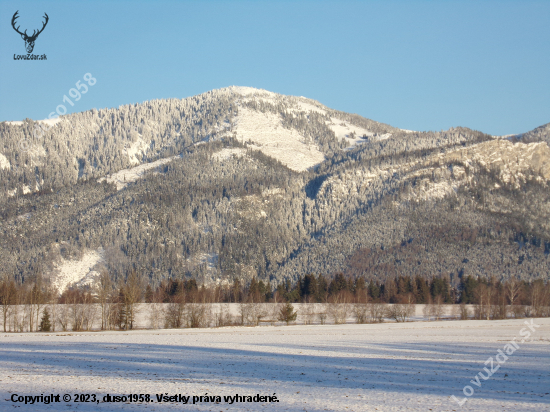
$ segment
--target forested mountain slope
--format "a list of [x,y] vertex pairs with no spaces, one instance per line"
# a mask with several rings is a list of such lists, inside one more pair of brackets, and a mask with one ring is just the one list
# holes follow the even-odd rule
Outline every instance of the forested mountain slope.
[[231,87],[184,99],[157,100],[111,109],[94,110],[63,116],[49,128],[42,122],[35,122],[29,119],[22,122],[0,122],[0,197],[12,195],[17,192],[25,193],[72,185],[78,181],[99,178],[142,163],[179,154],[191,145],[233,136],[301,171],[320,162],[340,149],[359,140],[344,136],[356,130],[363,132],[367,127],[373,133],[384,133],[398,129],[352,115],[329,109],[313,100],[277,94],[252,88]]
[[550,123],[549,123],[542,126],[538,127],[531,131],[526,133],[514,136],[515,141],[518,139],[526,143],[533,142],[545,142],[550,145]]
[[[256,277],[276,283],[310,273],[362,275],[380,278],[402,274],[429,276],[449,276],[454,283],[463,275],[530,278],[548,276],[550,244],[550,147],[536,130],[522,139],[500,139],[465,128],[454,128],[444,132],[410,132],[328,108],[312,100],[248,88],[232,87],[181,100],[162,100],[65,116],[40,137],[32,136],[37,123],[27,119],[21,125],[0,123],[0,253],[2,272],[23,281],[42,275],[63,285],[106,269],[116,280],[133,268],[154,284],[169,277],[193,277],[203,281]],[[78,261],[90,261],[84,269],[69,270]],[[69,277],[61,283],[62,273]]]

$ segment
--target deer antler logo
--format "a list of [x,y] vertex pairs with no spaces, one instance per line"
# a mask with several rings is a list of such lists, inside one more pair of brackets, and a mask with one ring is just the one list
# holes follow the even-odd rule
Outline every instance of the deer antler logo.
[[25,46],[28,53],[32,53],[34,46],[35,41],[39,34],[43,31],[47,24],[49,19],[48,15],[45,12],[45,21],[42,28],[37,32],[34,30],[32,35],[30,36],[27,35],[27,30],[23,33],[19,31],[19,26],[16,28],[15,26],[16,20],[19,16],[18,15],[18,11],[12,16],[12,26],[17,33],[19,33],[25,42]]

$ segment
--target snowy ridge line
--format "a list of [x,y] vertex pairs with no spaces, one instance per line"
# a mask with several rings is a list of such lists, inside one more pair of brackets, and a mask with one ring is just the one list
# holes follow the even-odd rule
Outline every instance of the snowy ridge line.
[[[52,126],[62,121],[63,119],[59,117],[55,118],[49,119],[36,120],[35,122],[39,123],[43,123],[49,126]],[[2,122],[10,125],[19,126],[23,125],[25,123],[22,121],[4,121],[6,122]]]
[[[244,98],[240,101],[250,102],[248,101],[265,102],[275,105],[279,103],[290,106],[288,110],[292,113],[304,113],[315,112],[325,116],[335,111],[314,100],[303,97],[281,95],[263,90],[250,88],[242,88],[234,86],[223,90],[231,89]],[[379,140],[383,140],[391,137],[392,133],[377,134],[365,128],[355,125],[351,122],[335,117],[338,114],[332,114],[330,120],[326,122],[327,127],[332,130],[339,141],[344,140],[349,144],[346,149],[350,149],[358,144],[367,142],[366,138],[372,141]],[[275,158],[285,164],[292,169],[298,171],[302,171],[317,165],[321,162],[316,158],[312,159],[298,150],[298,155],[302,159],[302,155],[308,166],[300,167],[293,163],[288,161],[287,156],[280,152],[271,151],[266,148],[260,148],[261,151],[270,156]],[[281,146],[281,137],[291,142],[295,138],[289,131],[289,136],[280,136],[274,137],[279,147],[283,147],[288,150],[297,150],[292,144]],[[270,126],[276,130],[281,126],[274,121]],[[243,115],[250,116],[249,111]],[[239,117],[241,117],[241,108],[239,112]],[[411,131],[404,131],[407,133],[413,132]]]

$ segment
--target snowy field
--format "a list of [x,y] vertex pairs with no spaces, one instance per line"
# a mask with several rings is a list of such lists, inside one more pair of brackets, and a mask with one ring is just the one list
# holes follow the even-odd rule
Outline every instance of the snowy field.
[[[450,321],[401,323],[258,327],[232,327],[212,329],[144,330],[116,332],[0,334],[0,410],[47,411],[134,410],[138,411],[169,410],[239,411],[243,410],[306,411],[540,411],[550,410],[550,319],[533,319],[539,326],[525,342],[521,344],[521,331],[529,330],[522,320],[486,321]],[[144,403],[60,403],[28,405],[10,402],[11,396],[50,394],[94,394],[101,400],[105,395],[150,394],[154,402]],[[480,380],[479,386],[471,382],[483,369],[488,358],[496,356],[515,337],[518,347],[490,378]],[[226,403],[223,396],[246,395],[272,396],[275,392],[278,403]],[[157,402],[156,394],[189,395],[191,404]],[[192,405],[192,396],[221,396],[221,403],[203,402]],[[461,407],[450,396],[455,395],[459,401],[464,398],[463,389],[467,384],[475,391]]]

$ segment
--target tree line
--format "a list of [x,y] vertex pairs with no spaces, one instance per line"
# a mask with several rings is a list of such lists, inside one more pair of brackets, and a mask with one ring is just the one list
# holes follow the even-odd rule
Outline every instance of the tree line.
[[[108,273],[103,271],[94,287],[70,287],[60,294],[39,278],[32,282],[18,283],[6,277],[0,283],[0,304],[4,331],[45,330],[57,326],[62,330],[90,330],[96,321],[100,321],[100,330],[134,330],[139,303],[149,303],[149,326],[171,328],[240,325],[258,325],[262,322],[293,322],[297,315],[292,304],[302,303],[300,314],[306,323],[313,323],[314,317],[323,325],[329,318],[335,323],[345,323],[351,315],[357,323],[380,322],[387,318],[403,322],[414,314],[414,304],[426,304],[424,315],[428,318],[440,319],[444,316],[444,304],[454,304],[453,312],[458,318],[493,319],[550,316],[550,284],[540,279],[528,283],[515,278],[500,282],[494,278],[482,279],[466,276],[455,290],[445,277],[427,279],[419,277],[401,276],[384,282],[377,280],[366,281],[364,277],[350,278],[341,273],[331,277],[307,274],[293,284],[288,281],[275,287],[253,277],[247,285],[238,280],[221,284],[199,285],[195,279],[171,279],[162,282],[156,287],[146,284],[136,271],[131,271],[123,282],[113,283]],[[239,315],[231,315],[228,304],[239,304]]]

